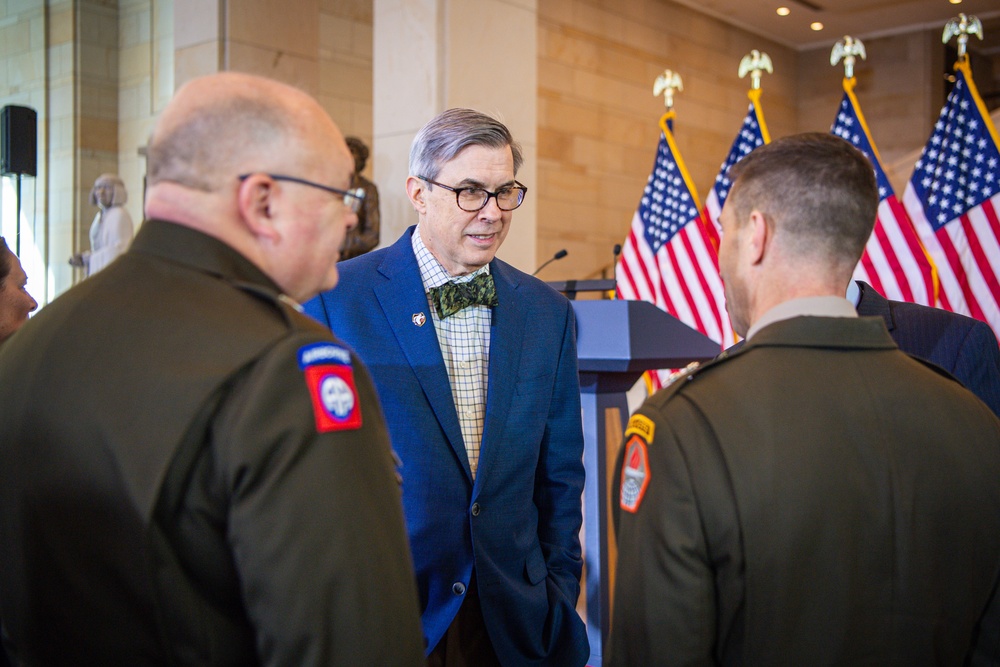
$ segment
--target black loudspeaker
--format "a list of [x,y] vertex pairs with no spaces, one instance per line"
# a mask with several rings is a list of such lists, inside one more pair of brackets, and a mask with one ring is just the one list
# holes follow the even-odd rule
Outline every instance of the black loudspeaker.
[[14,174],[29,175],[33,177],[37,176],[37,113],[33,108],[9,105],[0,109],[0,174],[5,175]]

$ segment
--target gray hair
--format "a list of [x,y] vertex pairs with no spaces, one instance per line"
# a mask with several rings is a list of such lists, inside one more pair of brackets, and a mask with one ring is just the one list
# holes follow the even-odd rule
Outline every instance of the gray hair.
[[247,87],[228,97],[211,99],[201,102],[197,109],[187,114],[182,122],[164,131],[155,129],[147,150],[147,177],[149,186],[169,180],[192,189],[212,191],[242,168],[247,167],[276,146],[286,147],[295,140],[290,130],[286,103],[279,99],[269,98],[256,89]]
[[111,206],[119,206],[124,205],[127,201],[127,192],[123,180],[116,174],[105,173],[100,175],[95,181],[94,186],[91,190],[89,200],[91,205],[96,206],[100,203],[97,200],[95,189],[97,184],[101,181],[106,181],[111,184],[113,193],[112,197]]
[[453,108],[443,112],[427,123],[416,135],[411,146],[409,161],[409,175],[417,177],[436,178],[444,164],[451,160],[466,147],[474,145],[496,148],[510,147],[513,158],[515,176],[523,163],[521,148],[505,125],[499,121],[478,111],[461,108]]

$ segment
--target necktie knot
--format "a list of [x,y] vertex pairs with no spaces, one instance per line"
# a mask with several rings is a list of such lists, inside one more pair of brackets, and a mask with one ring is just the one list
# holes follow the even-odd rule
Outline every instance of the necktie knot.
[[441,319],[446,318],[470,306],[479,305],[490,307],[496,307],[498,303],[493,276],[487,273],[481,273],[470,281],[459,283],[448,282],[440,286],[429,290],[431,299]]

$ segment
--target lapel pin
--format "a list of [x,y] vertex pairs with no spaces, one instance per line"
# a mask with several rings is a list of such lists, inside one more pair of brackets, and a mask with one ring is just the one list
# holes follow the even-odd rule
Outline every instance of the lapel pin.
[[426,317],[423,312],[419,312],[412,315],[412,323],[418,327],[422,327],[426,321]]

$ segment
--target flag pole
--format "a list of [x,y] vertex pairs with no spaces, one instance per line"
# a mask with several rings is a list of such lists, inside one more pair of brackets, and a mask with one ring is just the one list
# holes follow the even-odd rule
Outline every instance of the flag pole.
[[748,96],[754,109],[764,143],[770,143],[770,137],[763,116],[760,112],[760,99],[762,94],[761,83],[761,78],[764,72],[773,74],[773,65],[768,53],[754,49],[741,60],[738,72],[740,78],[744,78],[749,74],[751,81],[751,88],[748,92]]
[[854,91],[857,83],[854,70],[858,58],[866,59],[865,47],[862,41],[847,35],[833,46],[830,59],[831,66],[837,66],[842,60],[845,73],[842,84],[844,95],[839,112],[831,129],[831,133],[844,139],[871,159],[879,185],[879,205],[874,227],[852,278],[870,283],[880,294],[894,300],[914,302],[932,306],[936,301],[939,289],[937,270],[932,257],[920,240],[918,232],[896,196],[885,174],[880,155]]

